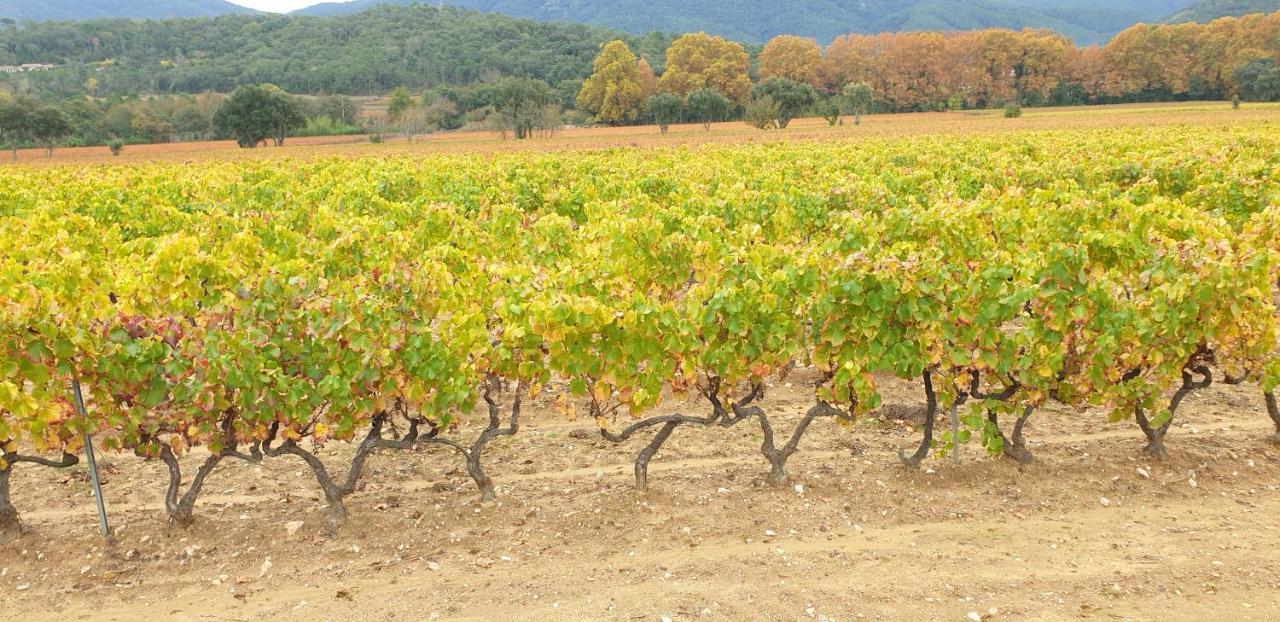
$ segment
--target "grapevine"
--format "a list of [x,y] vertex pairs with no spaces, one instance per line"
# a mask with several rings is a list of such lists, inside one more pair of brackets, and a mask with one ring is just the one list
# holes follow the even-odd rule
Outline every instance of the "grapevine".
[[[1104,407],[1115,421],[1134,420],[1152,456],[1164,458],[1178,410],[1212,382],[1257,382],[1279,443],[1280,137],[1260,123],[1212,129],[1039,132],[997,137],[927,137],[851,143],[810,141],[668,149],[569,153],[227,162],[195,168],[164,164],[101,167],[70,174],[56,168],[4,168],[0,177],[8,201],[0,216],[0,528],[19,526],[8,485],[17,464],[70,468],[87,432],[107,449],[159,461],[167,474],[165,508],[174,524],[191,525],[202,488],[224,460],[301,460],[314,475],[337,530],[370,460],[393,460],[415,448],[436,447],[461,460],[486,502],[499,491],[483,460],[489,445],[519,432],[525,401],[550,392],[565,416],[588,415],[609,443],[645,439],[634,459],[635,487],[649,487],[648,464],[680,429],[759,425],[770,484],[788,481],[787,462],[827,419],[847,425],[881,407],[879,387],[888,377],[920,384],[925,415],[918,442],[901,453],[909,468],[975,440],[988,453],[1030,463],[1026,434],[1047,403]],[[814,368],[817,378],[795,428],[780,431],[768,391],[800,366]],[[330,443],[354,443],[351,462],[335,467],[316,451]],[[85,388],[87,415],[76,414],[66,389],[75,381]],[[178,460],[197,447],[205,457],[188,480]],[[701,412],[672,412],[669,398],[690,395]],[[954,411],[961,426],[943,430],[938,418]]]

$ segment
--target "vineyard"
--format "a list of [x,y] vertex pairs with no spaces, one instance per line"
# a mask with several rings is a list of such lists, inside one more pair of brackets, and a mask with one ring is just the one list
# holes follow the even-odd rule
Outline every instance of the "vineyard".
[[[257,161],[0,170],[0,525],[16,535],[24,500],[10,497],[10,476],[26,468],[75,466],[87,432],[107,455],[136,455],[163,466],[155,486],[173,526],[197,522],[204,483],[228,464],[292,462],[308,471],[327,506],[330,535],[342,539],[349,497],[362,487],[367,464],[435,446],[457,463],[486,502],[498,493],[485,453],[520,436],[522,408],[539,399],[567,420],[593,421],[601,440],[633,464],[635,488],[650,488],[648,469],[668,441],[692,430],[754,430],[761,476],[775,486],[788,482],[787,462],[814,439],[881,414],[883,385],[900,381],[919,382],[922,423],[899,459],[910,470],[969,446],[1016,467],[1033,462],[1026,427],[1052,405],[1061,428],[1102,408],[1116,426],[1133,426],[1133,449],[1159,461],[1193,438],[1167,437],[1182,408],[1211,384],[1239,385],[1265,407],[1280,434],[1277,302],[1280,298],[1280,131],[1266,122],[1214,127],[1038,132],[989,138],[932,136],[859,142],[813,141],[566,153]],[[804,401],[801,417],[782,420],[764,398],[784,385]],[[324,448],[351,445],[340,464]]]

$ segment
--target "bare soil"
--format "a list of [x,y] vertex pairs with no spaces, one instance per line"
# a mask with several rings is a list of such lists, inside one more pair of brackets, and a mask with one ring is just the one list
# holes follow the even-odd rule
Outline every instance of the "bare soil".
[[[1249,103],[1234,111],[1229,102],[1180,102],[1168,103],[1042,108],[1027,108],[1020,119],[1003,119],[1002,110],[986,110],[866,115],[857,126],[847,116],[843,125],[831,127],[821,118],[797,118],[784,130],[760,131],[740,121],[713,123],[709,132],[700,124],[673,124],[666,135],[653,126],[569,128],[556,131],[553,136],[519,141],[503,139],[496,131],[449,131],[420,136],[410,143],[398,136],[386,135],[382,143],[372,144],[367,136],[290,137],[282,148],[239,149],[233,141],[185,142],[126,146],[120,156],[112,156],[106,146],[55,149],[50,159],[42,149],[19,150],[19,163],[33,166],[125,164],[160,161],[193,164],[204,161],[273,158],[426,156],[436,154],[483,154],[514,151],[554,152],[590,149],[679,147],[713,143],[742,143],[810,139],[844,141],[936,134],[961,135],[996,135],[1014,131],[1065,130],[1182,125],[1213,126],[1249,122],[1274,121],[1280,118],[1280,104]],[[9,164],[7,152],[0,152],[0,166]]]
[[[498,486],[498,501],[483,504],[456,454],[435,448],[373,456],[361,489],[347,500],[352,518],[335,539],[327,537],[323,496],[299,459],[268,459],[260,465],[226,461],[212,475],[191,529],[169,528],[161,508],[164,468],[130,456],[107,454],[100,465],[116,537],[107,545],[99,536],[85,467],[64,471],[21,465],[14,474],[14,499],[24,517],[26,534],[0,544],[0,620],[674,620],[1064,620],[1069,619],[1280,620],[1280,458],[1257,386],[1213,386],[1189,398],[1169,435],[1170,461],[1157,464],[1141,452],[1143,437],[1131,421],[1109,425],[1103,412],[1051,408],[1034,416],[1026,431],[1037,462],[1021,469],[1010,459],[987,457],[973,444],[962,447],[960,464],[934,457],[913,473],[900,465],[895,452],[919,441],[909,419],[869,417],[848,429],[826,419],[816,422],[788,466],[793,480],[784,488],[768,487],[758,428],[679,428],[650,467],[650,492],[632,491],[632,460],[649,433],[618,447],[599,438],[592,421],[565,421],[545,394],[535,401],[518,436],[493,443],[486,463]],[[786,432],[810,403],[802,370],[771,390],[763,403]],[[886,412],[910,414],[923,399],[919,386],[892,381],[886,389]],[[351,446],[333,443],[320,454],[335,467],[350,456]],[[196,453],[182,459],[188,473],[203,456]],[[700,414],[697,402],[669,406]],[[300,519],[304,524],[290,537],[286,524]]]

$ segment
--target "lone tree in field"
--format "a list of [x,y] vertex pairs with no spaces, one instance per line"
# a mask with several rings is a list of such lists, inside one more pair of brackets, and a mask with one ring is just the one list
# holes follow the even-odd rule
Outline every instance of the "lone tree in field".
[[43,107],[27,115],[28,131],[29,137],[46,150],[46,157],[51,158],[55,143],[72,132],[72,127],[66,115],[59,109],[52,107]]
[[687,108],[689,116],[694,120],[703,124],[704,130],[709,132],[711,123],[725,119],[729,112],[731,103],[727,98],[714,88],[704,88],[692,92],[688,97]]
[[829,126],[835,126],[841,123],[842,106],[838,96],[834,96],[823,101],[818,107],[819,114],[828,122]]
[[860,125],[860,119],[862,115],[868,113],[873,102],[873,92],[871,87],[865,83],[858,82],[845,85],[842,92],[849,110],[854,116],[854,125]]
[[767,96],[778,106],[777,125],[781,129],[785,129],[793,118],[801,114],[816,101],[817,95],[813,87],[785,78],[775,77],[764,80],[752,88],[752,99],[760,99]]
[[282,146],[288,131],[304,127],[306,120],[299,107],[292,97],[272,85],[238,87],[220,106],[214,116],[214,125],[221,132],[234,138],[241,148],[253,148],[268,138],[272,138],[276,147]]
[[578,108],[591,112],[597,120],[613,125],[636,120],[644,97],[640,77],[638,60],[624,41],[616,40],[605,45],[594,61],[594,72],[584,83],[576,99]]
[[415,136],[429,132],[436,127],[431,118],[430,113],[425,109],[420,107],[416,107],[406,111],[400,116],[399,123],[400,132],[405,137],[407,142],[412,142]]
[[498,129],[505,135],[509,131],[518,139],[530,138],[538,130],[553,130],[555,123],[546,108],[554,103],[554,94],[547,84],[539,80],[527,78],[505,78],[490,85],[487,95],[496,112]]
[[767,130],[777,126],[780,108],[770,95],[764,95],[752,100],[745,108],[744,120],[749,125],[758,129]]
[[685,104],[681,98],[671,93],[659,93],[648,99],[648,107],[662,134],[666,134],[670,124],[679,121],[683,113]]
[[17,151],[20,143],[30,139],[30,118],[37,108],[36,102],[30,98],[22,97],[0,99],[0,135],[9,146],[11,150],[13,160],[17,160]]
[[403,87],[396,87],[391,94],[387,110],[388,118],[393,122],[399,122],[407,111],[415,107],[415,103],[407,89]]

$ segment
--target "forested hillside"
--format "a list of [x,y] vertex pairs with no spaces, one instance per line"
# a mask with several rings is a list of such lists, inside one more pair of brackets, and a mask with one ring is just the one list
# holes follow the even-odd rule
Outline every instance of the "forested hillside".
[[[689,2],[677,0],[555,0],[446,0],[446,4],[543,20],[559,20],[605,26],[635,33],[654,31],[704,31],[747,42],[761,43],[778,34],[795,34],[811,37],[825,43],[843,34],[932,30],[966,30],[995,27],[1018,29],[1025,27],[1049,28],[1067,35],[1080,43],[1101,43],[1113,34],[1139,21],[1159,21],[1194,0],[1132,0],[1122,2],[1091,0],[794,0],[782,7],[772,0]],[[334,15],[358,12],[388,0],[356,0],[352,2],[331,2],[299,10],[299,14]],[[389,0],[399,4],[412,4],[418,0]]]
[[[457,9],[422,7],[380,7],[355,15],[331,18],[299,16],[257,15],[158,21],[103,20],[39,24],[24,28],[0,30],[0,64],[45,63],[68,66],[28,77],[43,92],[70,94],[84,91],[86,81],[91,80],[91,93],[191,93],[232,90],[238,84],[272,82],[291,92],[380,93],[395,87],[469,83],[495,75],[530,77],[552,83],[584,77],[601,44],[619,36],[615,31],[581,25],[539,22]],[[638,49],[658,67],[670,38],[659,35],[626,37]]]
[[1175,14],[1168,19],[1169,22],[1206,22],[1225,16],[1239,16],[1252,13],[1268,13],[1280,10],[1280,0],[1200,0]]
[[[1066,35],[1081,44],[1102,43],[1119,31],[1139,22],[1159,22],[1195,0],[1060,0],[793,0],[783,9],[769,0],[721,0],[691,3],[674,0],[445,0],[444,5],[546,21],[564,21],[617,29],[631,33],[704,31],[749,43],[761,43],[779,34],[799,34],[826,43],[843,34],[931,30],[952,31],[988,28],[1048,28]],[[123,0],[0,0],[0,18],[39,21],[61,21],[109,18],[162,18],[208,16],[254,12],[225,0]],[[384,4],[438,6],[433,0],[356,0],[322,3],[296,11],[296,15],[322,16],[353,15]],[[1220,0],[1200,3],[1180,14],[1183,21],[1219,15],[1272,10],[1279,4],[1273,0]]]
[[0,18],[37,21],[52,20],[80,20],[117,17],[122,18],[148,18],[155,19],[181,17],[194,17],[256,12],[251,9],[223,0],[0,0]]

